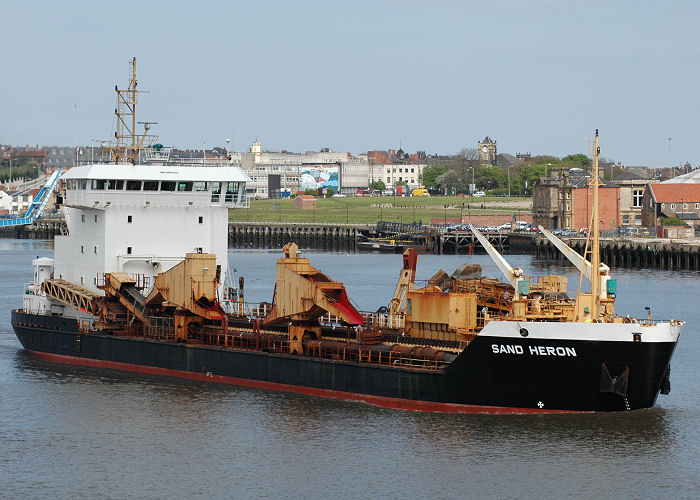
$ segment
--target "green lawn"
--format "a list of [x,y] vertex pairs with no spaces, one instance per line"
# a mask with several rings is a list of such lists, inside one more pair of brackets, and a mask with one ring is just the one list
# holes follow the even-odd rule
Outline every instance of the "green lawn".
[[[388,197],[377,197],[318,198],[316,210],[303,210],[295,209],[293,199],[277,200],[251,200],[250,209],[230,210],[230,220],[242,222],[288,222],[311,223],[325,222],[330,223],[373,224],[380,220],[411,223],[421,221],[425,224],[429,223],[431,218],[459,219],[461,213],[468,214],[470,204],[472,212],[481,214],[513,212],[513,207],[488,206],[491,202],[522,201],[526,198],[514,198],[488,197],[474,198],[474,203],[467,197]],[[485,204],[485,209],[481,209],[481,204]]]

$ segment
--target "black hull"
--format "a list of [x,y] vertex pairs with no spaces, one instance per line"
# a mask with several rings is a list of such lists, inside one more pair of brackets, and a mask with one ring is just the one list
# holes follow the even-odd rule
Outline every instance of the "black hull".
[[77,322],[66,318],[36,315],[12,311],[12,322],[16,335],[26,350],[44,359],[88,366],[98,366],[138,372],[160,374],[343,399],[358,400],[389,407],[430,411],[485,412],[613,411],[652,407],[667,378],[669,363],[675,347],[675,342],[613,342],[585,341],[556,342],[559,346],[575,350],[576,356],[528,356],[513,354],[493,354],[493,344],[521,345],[525,352],[532,347],[552,345],[544,340],[478,337],[443,371],[420,370],[353,362],[327,360],[273,353],[171,343],[104,335],[79,333]]

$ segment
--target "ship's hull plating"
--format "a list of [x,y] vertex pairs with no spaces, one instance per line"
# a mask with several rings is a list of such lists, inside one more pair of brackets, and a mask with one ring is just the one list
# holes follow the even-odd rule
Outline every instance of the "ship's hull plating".
[[96,334],[79,333],[76,321],[68,318],[36,315],[12,311],[12,324],[22,345],[35,356],[51,361],[235,384],[244,386],[302,393],[317,396],[363,401],[387,407],[428,411],[501,413],[506,412],[609,411],[651,407],[667,379],[669,363],[677,342],[633,342],[621,340],[602,341],[520,338],[509,336],[479,335],[445,371],[417,370],[388,366],[310,358],[273,353],[225,349],[206,346],[169,343]]

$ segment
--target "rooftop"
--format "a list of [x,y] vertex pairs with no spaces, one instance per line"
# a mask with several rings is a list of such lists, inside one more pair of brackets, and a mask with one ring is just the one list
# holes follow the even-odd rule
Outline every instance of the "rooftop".
[[658,203],[681,202],[700,202],[700,184],[669,183],[671,184],[659,183],[661,184],[650,184],[649,187],[652,191],[654,198]]

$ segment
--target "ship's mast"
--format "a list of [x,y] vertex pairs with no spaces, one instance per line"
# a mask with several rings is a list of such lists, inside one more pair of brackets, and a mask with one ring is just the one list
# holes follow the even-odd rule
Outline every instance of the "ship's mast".
[[115,144],[107,147],[111,152],[115,163],[126,160],[132,164],[136,164],[141,150],[150,145],[146,143],[146,139],[153,139],[148,134],[150,127],[150,122],[145,122],[145,133],[140,138],[136,132],[136,106],[138,102],[138,93],[147,93],[147,91],[137,91],[136,66],[136,60],[134,57],[130,62],[130,81],[127,89],[120,89],[115,85],[115,90],[117,94],[117,106],[114,111],[117,118],[117,128],[115,132]]
[[593,172],[589,184],[593,191],[592,198],[592,223],[591,230],[593,234],[591,253],[591,279],[592,319],[594,322],[599,320],[600,316],[600,262],[599,239],[599,217],[598,204],[600,179],[599,178],[599,155],[600,151],[599,144],[598,131],[597,128],[595,134]]

